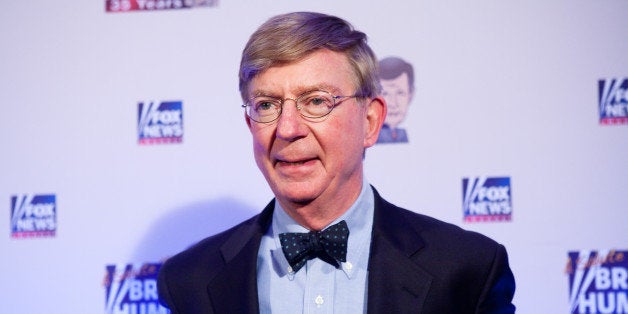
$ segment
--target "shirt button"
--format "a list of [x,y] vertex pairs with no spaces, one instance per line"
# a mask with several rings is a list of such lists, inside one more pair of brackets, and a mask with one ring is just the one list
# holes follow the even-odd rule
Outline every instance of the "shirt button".
[[353,266],[352,263],[348,262],[347,262],[343,264],[345,265],[344,266],[347,271],[350,271],[351,270]]
[[315,300],[315,303],[320,307],[324,302],[324,300],[322,296],[320,295],[318,295]]

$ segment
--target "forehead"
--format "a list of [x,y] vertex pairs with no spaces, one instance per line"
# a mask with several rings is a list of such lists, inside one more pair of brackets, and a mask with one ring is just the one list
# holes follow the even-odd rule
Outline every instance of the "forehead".
[[381,78],[380,82],[382,86],[382,88],[386,89],[399,88],[403,88],[408,89],[409,87],[409,78],[408,76],[405,72],[393,79],[386,80]]
[[322,90],[334,93],[352,93],[355,89],[355,77],[348,60],[345,54],[322,49],[314,52],[297,61],[272,67],[258,74],[251,82],[249,86],[249,96],[253,96],[263,94],[267,95],[288,96],[297,96],[302,93],[313,90]]

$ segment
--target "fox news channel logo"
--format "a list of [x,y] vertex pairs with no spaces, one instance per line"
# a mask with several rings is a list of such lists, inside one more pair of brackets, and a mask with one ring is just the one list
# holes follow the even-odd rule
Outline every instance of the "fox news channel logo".
[[157,275],[162,263],[145,263],[135,265],[131,264],[123,265],[107,265],[104,281],[105,293],[105,314],[166,314],[171,312],[160,304],[158,300],[157,279]]
[[56,196],[53,194],[44,194],[40,195],[32,194],[19,194],[11,197],[11,238],[51,237],[55,236],[57,226],[56,215],[57,211],[56,202]]
[[474,178],[463,178],[462,182],[463,194],[463,202],[464,222],[493,221],[510,221],[512,214],[512,205],[510,177],[478,177]]
[[628,313],[628,251],[608,250],[595,251],[585,250],[568,252],[568,260],[566,269],[569,279],[569,295],[570,309],[569,313],[576,314],[611,313]]
[[200,7],[214,7],[218,5],[218,0],[105,0],[106,12],[118,12],[141,11],[169,10],[178,9],[188,9]]
[[165,101],[158,104],[155,102],[142,102],[138,103],[138,128],[139,144],[143,145],[150,144],[173,143],[180,143],[183,139],[183,122],[182,101]]
[[599,105],[600,123],[604,125],[621,124],[628,124],[628,77],[620,79],[618,78],[599,80],[598,83]]

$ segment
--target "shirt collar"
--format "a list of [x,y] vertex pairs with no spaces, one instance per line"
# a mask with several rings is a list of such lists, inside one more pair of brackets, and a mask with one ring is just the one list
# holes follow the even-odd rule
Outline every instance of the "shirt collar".
[[[341,270],[346,274],[349,279],[353,279],[356,269],[366,269],[368,265],[368,255],[373,222],[374,206],[374,194],[365,178],[364,180],[360,194],[356,200],[348,210],[342,215],[323,228],[324,229],[343,220],[347,223],[350,232],[348,241],[347,262],[341,264]],[[282,251],[279,236],[280,233],[291,232],[308,232],[308,229],[300,225],[286,213],[279,203],[275,201],[272,221],[270,233],[274,240],[275,248],[270,251],[273,259],[279,266],[277,270],[280,276],[287,275],[291,281],[294,277],[294,273],[288,272],[289,265]]]

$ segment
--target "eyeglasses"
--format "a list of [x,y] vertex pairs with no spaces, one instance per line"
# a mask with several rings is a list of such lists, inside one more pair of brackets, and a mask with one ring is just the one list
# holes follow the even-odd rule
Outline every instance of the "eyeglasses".
[[269,123],[278,119],[282,112],[283,106],[286,100],[292,100],[296,103],[296,107],[302,117],[313,119],[325,117],[334,109],[336,105],[340,104],[340,99],[358,97],[357,95],[349,96],[335,96],[328,92],[315,90],[316,91],[310,91],[300,95],[296,98],[286,98],[282,99],[269,96],[257,96],[253,97],[246,103],[242,105],[250,119],[259,123]]

